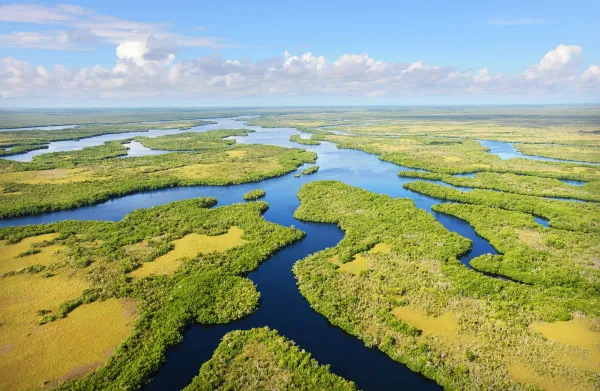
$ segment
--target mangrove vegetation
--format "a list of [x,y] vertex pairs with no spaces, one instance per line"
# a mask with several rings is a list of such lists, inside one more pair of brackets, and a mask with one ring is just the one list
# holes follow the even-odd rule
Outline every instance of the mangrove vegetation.
[[[565,343],[547,338],[533,326],[577,319],[586,319],[586,332],[598,336],[599,294],[597,265],[594,260],[599,248],[597,234],[547,229],[534,223],[532,215],[473,205],[442,205],[435,210],[467,219],[484,236],[490,239],[501,254],[496,256],[486,255],[473,259],[471,265],[482,270],[468,268],[457,259],[471,248],[469,240],[447,230],[425,211],[417,209],[411,200],[390,198],[337,182],[319,181],[304,185],[299,193],[301,205],[294,215],[301,220],[334,223],[344,230],[346,236],[338,245],[308,257],[293,266],[299,288],[315,310],[322,314],[333,324],[363,340],[367,346],[373,346],[451,390],[554,388],[596,389],[599,385],[596,364],[598,351],[587,346]],[[349,273],[343,267],[362,258],[366,260],[357,272]],[[515,280],[500,278],[504,273]]]
[[[200,198],[177,202],[149,209],[137,210],[118,222],[90,221],[68,221],[45,225],[33,225],[0,229],[0,246],[13,267],[2,274],[0,287],[2,324],[2,346],[13,346],[0,359],[0,383],[2,389],[23,390],[46,384],[66,390],[114,389],[137,389],[150,380],[152,374],[164,363],[166,348],[181,342],[183,329],[191,323],[226,323],[252,313],[257,306],[260,294],[245,274],[253,270],[277,250],[303,237],[303,232],[267,222],[260,215],[269,207],[263,202],[237,204],[213,209],[216,199]],[[155,264],[171,264],[169,268],[154,268],[152,272],[135,273]],[[107,362],[104,352],[112,348],[117,348]],[[125,307],[129,307],[128,315],[123,317]]]

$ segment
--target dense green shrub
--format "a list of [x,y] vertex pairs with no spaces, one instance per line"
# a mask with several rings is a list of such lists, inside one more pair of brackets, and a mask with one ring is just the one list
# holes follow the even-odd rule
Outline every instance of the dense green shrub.
[[304,175],[308,175],[316,173],[319,169],[319,166],[312,166],[306,169],[302,170],[302,174]]
[[419,181],[405,184],[404,187],[410,190],[433,197],[446,200],[498,208],[532,214],[547,219],[552,227],[568,230],[600,233],[600,205],[593,203],[580,203],[548,199],[532,196],[514,194],[489,190],[473,190],[469,192],[464,192],[441,185]]
[[320,143],[321,142],[310,139],[304,139],[299,136],[301,135],[291,135],[289,139],[289,141],[304,145],[320,145]]
[[[32,214],[79,207],[104,201],[116,197],[142,191],[181,186],[208,185],[227,185],[253,182],[290,173],[305,163],[314,163],[317,154],[300,149],[261,145],[234,145],[234,140],[224,140],[225,136],[242,133],[235,130],[209,132],[180,134],[176,137],[166,136],[141,141],[163,148],[188,148],[196,151],[129,158],[119,158],[127,153],[125,147],[120,142],[109,142],[101,146],[88,148],[78,151],[61,152],[36,156],[31,163],[22,163],[0,160],[0,218]],[[26,177],[16,173],[37,170],[35,174],[43,178],[48,172],[46,182],[27,181]],[[65,175],[59,182],[52,180],[55,174]],[[78,169],[74,171],[38,171],[53,169],[67,170]]]
[[[471,265],[481,270],[469,269],[457,259],[470,248],[469,241],[441,226],[432,215],[415,207],[411,200],[395,199],[333,181],[317,181],[304,185],[298,195],[302,204],[295,214],[300,220],[335,223],[345,232],[344,239],[335,247],[321,251],[296,263],[293,269],[301,292],[315,310],[325,316],[330,323],[361,339],[368,346],[376,346],[395,360],[405,363],[409,368],[433,379],[445,388],[455,390],[502,389],[522,389],[509,372],[509,367],[521,359],[537,371],[561,378],[567,373],[578,384],[592,384],[594,374],[566,360],[549,368],[545,363],[546,357],[562,354],[557,346],[529,328],[536,321],[568,320],[575,312],[593,318],[600,315],[599,274],[587,260],[600,248],[596,234],[549,229],[536,224],[530,214],[472,205],[448,204],[433,206],[435,210],[465,218],[503,254],[494,256],[486,255],[473,259]],[[433,321],[448,313],[456,323],[456,331],[449,333],[430,329],[422,330],[395,317],[392,310],[406,306],[422,312]],[[358,253],[367,258],[366,268],[357,275],[341,270],[340,265],[353,259]],[[391,253],[367,253],[379,242],[391,247]],[[528,248],[530,236],[519,236],[521,231],[527,235],[531,232],[544,248]],[[503,274],[526,283],[504,279]]]
[[244,194],[243,198],[245,199],[243,200],[255,200],[263,197],[267,194],[266,193],[264,190],[260,189],[257,189],[253,190]]
[[[252,313],[258,304],[259,294],[251,281],[244,276],[281,248],[301,238],[304,234],[297,229],[284,227],[265,221],[261,215],[269,206],[263,202],[246,203],[208,209],[216,203],[215,199],[200,198],[176,202],[154,208],[136,210],[119,222],[87,221],[67,221],[51,224],[13,227],[0,230],[0,240],[16,242],[26,237],[53,232],[60,234],[55,243],[67,246],[65,254],[69,261],[47,266],[44,270],[71,269],[82,260],[91,285],[79,298],[62,304],[56,314],[44,313],[44,322],[67,316],[76,307],[95,300],[126,297],[137,298],[139,314],[132,334],[117,350],[105,366],[82,379],[68,381],[57,388],[66,390],[113,389],[139,389],[164,362],[166,349],[181,341],[183,329],[192,322],[211,324],[226,323]],[[231,226],[239,226],[243,231],[244,244],[221,253],[216,252],[199,255],[191,259],[185,259],[175,274],[152,276],[132,281],[128,273],[146,262],[150,262],[171,249],[172,241],[192,232],[210,235],[224,234]],[[146,243],[149,250],[141,253],[134,250],[139,243]]]
[[307,353],[292,342],[281,336],[274,330],[265,327],[242,331],[234,331],[225,335],[211,359],[203,364],[199,373],[184,391],[217,390],[265,390],[275,388],[279,390],[303,390],[307,391],[336,390],[357,390],[354,384],[329,372],[328,366],[322,366]]

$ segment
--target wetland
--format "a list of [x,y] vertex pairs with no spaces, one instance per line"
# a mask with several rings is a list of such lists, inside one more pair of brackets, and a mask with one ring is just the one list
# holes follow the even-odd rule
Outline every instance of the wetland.
[[[584,390],[597,387],[597,344],[585,345],[560,337],[577,328],[597,339],[600,293],[598,267],[600,209],[596,203],[600,172],[595,165],[519,158],[501,159],[473,140],[380,137],[371,133],[382,121],[360,122],[361,133],[353,136],[327,132],[330,122],[286,114],[267,114],[260,117],[199,119],[192,127],[118,133],[84,138],[89,145],[81,150],[75,140],[48,141],[48,148],[6,157],[1,166],[2,206],[3,288],[18,290],[50,281],[58,292],[65,278],[83,281],[51,302],[29,302],[37,310],[23,322],[30,328],[58,325],[66,333],[93,313],[115,313],[115,333],[98,342],[98,350],[115,349],[112,355],[79,358],[70,368],[38,373],[39,379],[62,388],[228,389],[237,387],[235,373],[247,373],[258,388],[270,379],[287,379],[291,387],[308,387],[310,377],[321,379],[312,389],[390,389],[402,383],[408,389],[559,388],[566,382]],[[265,371],[255,373],[243,363],[248,359],[263,363]],[[123,302],[135,303],[128,317],[118,317]],[[580,199],[578,203],[550,200],[546,196]],[[560,180],[586,181],[581,187]],[[540,357],[548,357],[547,365],[537,365]],[[52,154],[53,143],[66,143]]]

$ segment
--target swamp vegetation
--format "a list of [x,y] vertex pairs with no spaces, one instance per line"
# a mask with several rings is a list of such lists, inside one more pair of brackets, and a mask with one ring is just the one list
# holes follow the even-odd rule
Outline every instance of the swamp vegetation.
[[[247,110],[235,114],[261,114],[247,122],[267,127],[294,127],[312,135],[308,140],[295,133],[288,140],[309,148],[330,142],[340,148],[360,150],[397,165],[404,188],[439,200],[430,213],[417,208],[411,199],[392,198],[333,181],[316,181],[304,185],[298,195],[302,204],[295,214],[299,220],[337,224],[346,234],[340,244],[308,256],[293,267],[299,290],[314,309],[334,325],[450,390],[510,389],[589,390],[600,389],[600,165],[600,144],[597,113],[588,106],[560,108],[428,108],[405,110],[388,108]],[[135,211],[119,222],[71,221],[0,229],[0,311],[0,388],[20,390],[38,387],[68,389],[140,389],[165,362],[166,349],[182,341],[182,333],[190,323],[212,324],[227,323],[254,312],[261,295],[246,275],[277,250],[305,236],[303,232],[264,221],[267,202],[258,201],[215,208],[216,198],[198,198]],[[133,138],[146,148],[168,152],[160,155],[128,157],[125,139],[79,150],[36,155],[31,162],[0,161],[0,218],[75,208],[146,190],[180,186],[240,184],[285,175],[308,163],[316,163],[317,155],[304,149],[252,144],[237,144],[231,137],[247,136],[252,129],[233,129]],[[228,333],[187,390],[240,389],[356,389],[354,384],[335,375],[292,342],[270,329],[262,328]],[[185,129],[209,122],[197,119],[232,115],[226,110],[185,110],[127,111],[49,113],[41,109],[36,118],[17,112],[2,127],[77,124],[71,129],[0,131],[0,156],[49,147],[49,142],[155,129]],[[459,260],[473,248],[469,240],[443,227],[433,215],[466,221],[499,252],[474,257],[468,265]],[[524,154],[566,160],[562,162],[500,157],[481,144],[481,139],[505,142]],[[326,173],[327,164],[299,169],[295,176]],[[267,194],[261,188],[244,194],[244,200],[257,200]],[[549,228],[537,223],[534,217],[548,219]]]
[[126,148],[119,142],[115,141],[77,151],[59,152],[37,156],[29,163],[0,160],[0,217],[8,217],[73,208],[96,203],[115,197],[142,191],[171,187],[199,185],[228,185],[258,181],[287,174],[305,163],[315,162],[316,154],[304,150],[262,145],[236,145],[234,140],[224,139],[229,136],[248,133],[234,130],[199,133],[187,133],[159,137],[155,139],[137,138],[143,145],[158,149],[184,148],[191,151],[187,152],[129,158],[122,158],[126,153]]
[[320,143],[321,142],[310,139],[305,139],[300,137],[300,135],[291,135],[289,139],[291,141],[299,144],[306,145],[320,145]]
[[533,196],[514,194],[489,190],[481,190],[477,189],[467,192],[462,191],[432,183],[418,181],[405,184],[404,187],[410,190],[444,200],[480,205],[532,214],[549,220],[551,227],[565,230],[578,231],[600,234],[600,205],[595,203],[580,203],[542,198]]
[[[318,181],[305,185],[300,192],[301,206],[294,215],[301,220],[336,223],[345,231],[345,237],[336,247],[322,251],[297,263],[294,268],[300,290],[314,309],[324,315],[332,323],[421,373],[448,389],[516,389],[530,384],[549,389],[568,387],[593,390],[598,387],[596,363],[599,355],[597,350],[553,342],[531,327],[537,322],[554,322],[579,317],[598,319],[600,304],[598,265],[590,264],[600,249],[597,235],[548,229],[535,224],[530,214],[469,205],[442,205],[434,209],[467,219],[480,234],[489,238],[502,254],[497,256],[486,255],[473,259],[471,265],[480,271],[466,268],[457,258],[471,248],[469,241],[445,229],[429,214],[416,208],[411,200],[390,198],[336,182]],[[360,254],[368,260],[359,273],[346,273],[342,267]],[[509,275],[515,282],[490,276],[481,271]],[[391,251],[368,251],[379,244],[385,244]],[[599,332],[597,320],[590,324],[592,334]]]
[[[208,324],[224,323],[237,319],[254,311],[260,296],[253,284],[244,276],[277,250],[303,237],[302,231],[266,222],[260,215],[268,208],[265,202],[238,204],[212,209],[216,199],[202,198],[177,202],[149,209],[135,211],[119,222],[69,221],[46,225],[15,227],[0,230],[0,239],[3,247],[20,246],[14,253],[29,245],[42,251],[51,246],[55,247],[50,259],[42,264],[29,265],[24,262],[1,276],[2,302],[15,304],[2,307],[3,344],[16,343],[13,349],[2,356],[0,363],[0,378],[5,389],[29,389],[44,382],[57,385],[59,389],[138,389],[164,361],[166,348],[181,341],[183,329],[192,322]],[[68,380],[74,370],[81,375],[89,371],[88,363],[73,353],[66,361],[72,365],[61,372],[64,366],[57,365],[56,371],[42,371],[58,358],[65,359],[58,351],[46,351],[43,346],[31,347],[26,340],[21,343],[18,336],[29,330],[35,334],[54,323],[66,333],[70,329],[62,326],[81,309],[114,299],[129,299],[137,303],[138,313],[129,329],[113,342],[116,351],[101,368],[85,377]],[[197,244],[187,253],[175,242],[190,235],[205,235],[217,237],[230,232],[233,226],[240,229],[242,239],[205,253]],[[143,277],[130,277],[138,270],[170,254],[177,266],[168,274],[157,273]],[[55,336],[56,340],[80,339],[72,342],[87,347],[87,336],[106,331],[104,323],[97,320],[97,325],[86,323],[85,334]],[[29,285],[46,290],[38,300],[35,294],[17,301],[17,294]],[[16,359],[24,351],[30,352],[32,360],[23,363]],[[21,300],[26,300],[27,312],[19,312]],[[15,362],[20,363],[22,370],[13,372]],[[21,254],[22,261],[37,254]],[[29,376],[21,376],[24,369]]]
[[266,192],[264,190],[260,189],[256,189],[246,193],[243,195],[244,200],[255,200],[263,197],[266,196]]
[[304,390],[308,391],[335,390],[356,390],[354,384],[340,377],[330,373],[327,366],[322,366],[306,352],[276,332],[265,327],[242,331],[234,331],[226,334],[211,359],[202,365],[199,374],[184,391],[219,390],[245,390],[249,391],[274,389],[283,390]]
[[312,166],[310,167],[305,169],[300,172],[304,175],[310,175],[315,173],[319,170],[319,166]]

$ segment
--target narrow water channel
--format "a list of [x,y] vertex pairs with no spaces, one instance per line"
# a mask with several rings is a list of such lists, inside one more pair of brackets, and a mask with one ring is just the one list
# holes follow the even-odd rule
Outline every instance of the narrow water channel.
[[339,149],[327,142],[317,146],[300,146],[288,140],[290,135],[299,133],[296,129],[282,128],[265,129],[249,126],[239,121],[224,119],[215,124],[192,129],[196,131],[225,128],[248,128],[256,131],[245,137],[234,137],[240,143],[268,144],[289,147],[300,147],[316,152],[320,169],[316,174],[295,178],[293,173],[257,183],[218,187],[202,186],[156,190],[113,199],[101,204],[70,210],[10,219],[0,220],[0,226],[46,223],[70,219],[81,220],[120,220],[131,211],[195,197],[208,196],[217,198],[220,206],[243,201],[243,194],[253,189],[262,188],[268,193],[265,199],[270,206],[264,216],[267,220],[286,226],[294,225],[307,233],[305,238],[279,251],[248,276],[256,285],[261,295],[260,307],[252,315],[226,325],[212,326],[193,325],[186,331],[182,343],[168,351],[166,363],[146,389],[151,390],[177,390],[187,385],[196,374],[203,362],[210,358],[223,335],[230,330],[269,326],[311,353],[321,363],[330,365],[333,372],[357,383],[358,387],[365,390],[406,389],[430,390],[439,389],[438,385],[389,358],[378,350],[365,347],[362,342],[328,323],[325,318],[311,309],[309,304],[299,293],[291,268],[296,261],[325,248],[335,246],[343,237],[343,232],[333,224],[304,223],[293,218],[293,214],[299,203],[296,194],[303,184],[316,180],[336,180],[377,193],[412,199],[416,206],[430,213],[446,228],[472,240],[474,249],[460,259],[468,268],[470,260],[479,255],[497,252],[487,241],[479,236],[467,222],[454,217],[432,212],[431,207],[444,201],[406,190],[401,186],[416,179],[397,177],[397,171],[408,169],[380,160],[375,156],[360,151]]
[[592,162],[586,162],[571,160],[559,159],[533,155],[526,155],[516,149],[512,143],[507,142],[483,140],[479,140],[480,144],[485,147],[489,148],[489,153],[495,154],[503,160],[515,158],[523,158],[533,160],[548,161],[562,163],[570,163],[592,165],[600,165],[600,163]]

